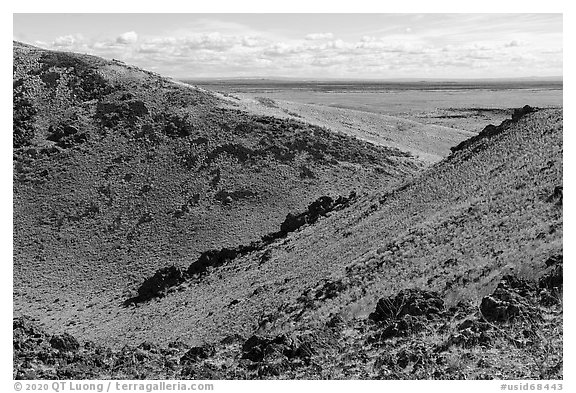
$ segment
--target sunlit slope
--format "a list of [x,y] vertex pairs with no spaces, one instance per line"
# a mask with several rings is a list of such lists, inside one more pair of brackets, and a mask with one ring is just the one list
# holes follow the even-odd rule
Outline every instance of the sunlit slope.
[[[77,313],[96,308],[115,309],[128,288],[165,264],[185,265],[207,249],[249,242],[273,230],[289,211],[299,211],[321,195],[347,194],[352,190],[385,189],[417,172],[423,165],[405,152],[372,144],[299,121],[260,116],[236,109],[224,109],[223,101],[212,93],[173,82],[156,74],[119,62],[79,54],[48,51],[15,42],[13,79],[14,123],[13,134],[14,194],[14,308],[16,314],[25,313],[40,317],[50,328],[78,324]],[[91,324],[99,326],[96,318]]]
[[[129,337],[131,342],[153,337],[161,341],[180,339],[198,343],[234,333],[249,334],[254,331],[304,329],[320,324],[331,314],[341,314],[344,318],[367,317],[380,297],[413,287],[438,291],[449,303],[461,300],[475,301],[491,291],[504,274],[512,272],[528,277],[538,277],[547,258],[562,251],[562,111],[546,110],[526,115],[515,122],[508,122],[489,135],[483,134],[415,179],[392,192],[374,193],[359,197],[347,207],[330,212],[314,224],[305,226],[264,247],[209,270],[207,274],[171,289],[165,297],[147,302],[130,311],[120,311],[95,333],[95,337]],[[103,318],[98,310],[86,313],[86,318]]]

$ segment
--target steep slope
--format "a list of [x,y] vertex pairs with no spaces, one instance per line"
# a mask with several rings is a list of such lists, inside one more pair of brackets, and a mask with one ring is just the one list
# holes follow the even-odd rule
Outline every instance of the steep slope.
[[14,247],[14,314],[25,313],[41,317],[50,329],[77,322],[76,312],[89,308],[121,304],[126,289],[166,264],[187,265],[205,250],[250,242],[275,229],[289,212],[301,210],[322,195],[346,195],[353,190],[386,188],[418,171],[424,165],[409,155],[396,149],[373,145],[306,123],[223,108],[223,101],[211,93],[179,84],[155,74],[122,63],[85,55],[47,51],[15,42],[13,79]]
[[[113,377],[169,375],[178,378],[541,378],[562,378],[562,114],[560,110],[521,111],[498,127],[488,126],[480,136],[458,146],[450,157],[393,191],[359,196],[324,211],[315,219],[257,249],[243,253],[184,281],[161,296],[108,316],[103,309],[80,314],[81,325],[92,318],[101,322],[100,336],[108,339],[127,338],[135,345],[146,340],[161,344],[125,348],[105,356],[120,367],[81,368],[95,356],[92,347],[82,351],[78,363],[62,361],[59,337],[55,346],[46,341],[33,342],[28,338],[34,329],[24,320],[15,321],[20,357],[33,350],[51,354],[54,364],[47,374],[85,376],[94,373]],[[19,376],[26,377],[42,370],[36,364],[18,363]],[[121,361],[132,353],[142,359],[134,363]]]

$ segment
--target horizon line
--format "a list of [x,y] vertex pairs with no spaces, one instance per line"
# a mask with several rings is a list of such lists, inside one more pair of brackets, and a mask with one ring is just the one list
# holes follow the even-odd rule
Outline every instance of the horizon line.
[[518,80],[541,81],[563,81],[563,75],[560,76],[554,75],[548,76],[536,76],[514,77],[480,77],[458,78],[446,78],[440,77],[436,78],[416,77],[375,78],[347,77],[335,77],[331,78],[311,77],[284,77],[280,76],[274,77],[244,77],[238,76],[198,77],[170,77],[182,81],[190,80],[197,81],[289,81],[322,82],[326,81],[359,82],[365,81],[376,82],[397,82],[401,81],[412,82],[448,82],[452,81],[456,82],[473,81],[514,81]]

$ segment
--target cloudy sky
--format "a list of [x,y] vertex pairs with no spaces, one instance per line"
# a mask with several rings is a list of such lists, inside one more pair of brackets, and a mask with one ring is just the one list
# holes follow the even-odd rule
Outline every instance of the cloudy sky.
[[222,77],[368,78],[461,78],[562,76],[562,14],[14,14],[13,39],[46,48],[87,53],[121,60],[162,74],[180,78]]

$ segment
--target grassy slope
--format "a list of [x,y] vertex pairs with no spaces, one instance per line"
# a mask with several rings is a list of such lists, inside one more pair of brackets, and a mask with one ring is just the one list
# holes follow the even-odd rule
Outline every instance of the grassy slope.
[[[14,306],[16,315],[23,313],[39,316],[50,329],[76,325],[77,332],[88,337],[100,328],[98,320],[90,320],[91,310],[98,309],[106,314],[116,311],[126,291],[156,269],[167,264],[187,265],[201,252],[207,249],[248,242],[275,229],[289,211],[299,211],[321,195],[347,194],[352,190],[385,188],[415,173],[423,165],[400,150],[376,146],[298,121],[277,119],[221,107],[223,102],[210,93],[178,84],[154,74],[117,62],[79,54],[52,52],[14,43]],[[79,314],[85,315],[89,322],[81,324]]]
[[[133,347],[109,354],[107,359],[117,359],[119,367],[89,368],[89,372],[109,376],[170,376],[181,378],[562,378],[562,189],[562,112],[555,110],[544,110],[526,116],[491,137],[480,138],[393,192],[367,195],[351,205],[293,233],[262,250],[234,260],[200,279],[189,281],[165,297],[119,313],[105,327],[107,331],[134,330],[137,323],[147,330],[136,337],[152,337],[208,344],[194,348],[173,343],[166,349]],[[43,350],[53,354],[55,365],[46,372],[84,373],[78,365],[93,358],[93,349],[83,351],[78,364],[59,360],[62,355],[45,342]],[[492,309],[483,307],[488,294],[503,306],[499,318],[489,317]],[[378,318],[369,315],[383,307],[395,310],[393,316]],[[20,368],[23,378],[30,372],[37,366],[26,364]],[[142,352],[140,359],[130,362],[121,357]],[[416,296],[402,291],[416,288]],[[387,299],[377,307],[377,299]]]
[[[264,111],[278,117],[297,118],[307,122],[341,132],[378,145],[393,147],[409,152],[423,161],[430,163],[435,163],[448,155],[451,147],[473,135],[480,130],[468,131],[457,128],[458,124],[453,127],[447,127],[410,120],[400,117],[351,109],[346,109],[308,103],[301,103],[279,100],[275,100],[250,94],[221,95],[234,107],[238,107],[251,111]],[[490,122],[484,119],[482,126]],[[507,116],[503,113],[501,121]]]

